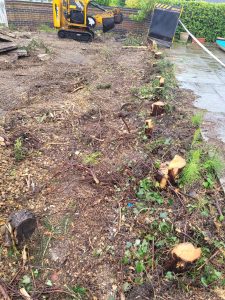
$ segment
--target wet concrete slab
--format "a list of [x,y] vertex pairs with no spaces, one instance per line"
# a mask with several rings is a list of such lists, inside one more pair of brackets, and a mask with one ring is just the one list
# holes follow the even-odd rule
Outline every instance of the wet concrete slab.
[[[225,161],[225,68],[218,63],[200,48],[199,46],[190,44],[186,46],[184,45],[175,44],[172,49],[168,50],[167,53],[171,61],[174,62],[176,71],[176,76],[182,88],[189,89],[193,91],[197,96],[193,106],[205,110],[204,121],[201,127],[203,138],[207,141],[219,149]],[[224,64],[225,62],[225,52],[222,51],[211,45],[206,47],[211,50]],[[221,183],[225,192],[225,171],[221,176]]]

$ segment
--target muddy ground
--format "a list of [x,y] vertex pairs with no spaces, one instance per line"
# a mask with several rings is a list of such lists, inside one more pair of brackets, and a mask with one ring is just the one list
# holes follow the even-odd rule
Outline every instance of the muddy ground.
[[[123,260],[127,244],[150,233],[149,223],[154,221],[145,214],[136,216],[131,209],[135,202],[136,189],[140,180],[148,176],[154,177],[156,159],[171,160],[176,153],[184,156],[192,140],[194,129],[189,117],[192,112],[191,102],[195,97],[188,92],[176,89],[167,114],[162,117],[155,117],[157,125],[152,137],[152,141],[158,141],[153,149],[143,134],[145,119],[150,118],[152,99],[140,99],[134,91],[154,79],[158,72],[150,52],[142,49],[125,49],[122,42],[114,37],[103,37],[90,44],[84,44],[68,40],[59,40],[54,33],[35,33],[30,37],[44,43],[31,50],[29,57],[1,64],[0,108],[1,116],[1,135],[6,143],[0,147],[1,163],[1,196],[0,207],[2,224],[12,211],[23,208],[33,211],[38,218],[38,229],[27,244],[29,251],[29,261],[26,268],[22,267],[21,255],[1,245],[1,276],[8,288],[8,293],[15,299],[22,299],[18,294],[18,288],[24,286],[35,299],[122,299],[201,299],[220,299],[209,290],[188,282],[191,287],[185,291],[181,286],[161,281],[162,269],[150,268],[153,272],[144,279],[145,285],[138,285],[133,267],[124,265]],[[173,207],[166,208],[170,217],[182,231],[189,221],[182,222],[185,214],[181,204],[172,190],[163,193],[164,199],[175,198]],[[19,137],[22,141],[22,159],[16,158],[15,144]],[[221,187],[217,184],[212,195],[222,199]],[[45,62],[38,59],[37,54],[46,52]],[[184,236],[177,231],[177,240],[183,241]],[[169,246],[167,244],[163,255],[167,255]],[[212,220],[204,226],[213,226]],[[30,278],[30,282],[23,279],[25,275]],[[164,141],[158,142],[163,135]],[[160,213],[164,208],[157,208]],[[125,283],[130,288],[124,288]]]

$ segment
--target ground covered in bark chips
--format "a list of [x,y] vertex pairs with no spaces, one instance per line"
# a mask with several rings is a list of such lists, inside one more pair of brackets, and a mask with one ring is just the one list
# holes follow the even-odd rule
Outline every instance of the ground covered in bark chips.
[[[220,166],[219,159],[212,149],[202,143],[199,128],[201,116],[196,114],[193,119],[192,94],[177,87],[173,74],[173,68],[165,58],[156,59],[148,49],[123,47],[124,41],[117,36],[101,37],[89,45],[67,40],[58,40],[55,33],[40,33],[29,36],[25,46],[31,56],[0,64],[1,84],[0,90],[1,120],[0,137],[1,173],[0,194],[1,226],[5,223],[10,213],[21,208],[30,209],[38,218],[38,229],[26,244],[29,255],[24,254],[24,244],[16,251],[15,247],[6,247],[4,237],[0,249],[0,295],[9,299],[168,299],[224,299],[224,217],[225,209],[224,196],[214,173]],[[201,258],[182,272],[176,272],[168,267],[169,253],[173,246],[186,240],[202,250]],[[172,159],[177,154],[185,158],[188,164],[175,183],[169,183],[165,189],[160,188],[155,178],[161,163]],[[166,103],[165,112],[159,116],[151,117],[151,104],[159,99]],[[150,138],[145,135],[145,120],[152,118],[155,128]],[[159,75],[165,78],[165,85],[159,88]],[[21,295],[20,288],[25,288],[30,297]],[[38,53],[47,54],[42,61],[37,58]]]

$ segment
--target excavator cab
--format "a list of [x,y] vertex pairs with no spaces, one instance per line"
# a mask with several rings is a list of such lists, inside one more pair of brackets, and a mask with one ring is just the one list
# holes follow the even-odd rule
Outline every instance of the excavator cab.
[[[88,0],[53,0],[53,19],[55,28],[59,29],[58,34],[59,38],[68,38],[86,42],[92,41],[94,37],[94,34],[92,30],[96,25],[102,25],[104,33],[114,28],[115,24],[119,24],[123,22],[123,17],[119,9],[115,9],[111,11],[108,11],[92,1]],[[101,10],[102,12],[93,16],[88,15],[89,4]]]

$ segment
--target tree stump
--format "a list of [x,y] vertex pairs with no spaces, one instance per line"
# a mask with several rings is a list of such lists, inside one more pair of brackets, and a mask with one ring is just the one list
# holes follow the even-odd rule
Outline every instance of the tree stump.
[[152,136],[154,125],[151,119],[149,119],[145,121],[145,135],[149,138]]
[[175,181],[182,169],[185,167],[186,163],[185,159],[178,155],[175,155],[173,159],[170,163],[168,167],[168,169],[169,179],[171,183],[175,183]]
[[31,212],[25,209],[23,209],[11,214],[8,219],[9,223],[11,226],[15,240],[16,244],[19,245],[25,240],[30,238],[37,226],[37,223],[35,215]]
[[168,168],[169,162],[167,161],[168,162],[161,163],[160,167],[156,175],[156,179],[159,183],[160,188],[164,189],[166,187],[169,175],[168,177]]
[[165,78],[164,77],[160,77],[159,82],[159,86],[162,87],[164,86],[165,82]]
[[186,165],[186,161],[181,156],[177,155],[175,155],[173,159],[171,161],[167,161],[163,163],[161,163],[160,167],[156,175],[156,179],[159,183],[161,189],[162,187],[162,189],[166,187],[168,181],[170,181],[170,183],[175,184],[176,179],[181,171],[184,167]]
[[165,103],[161,101],[158,101],[152,104],[152,116],[157,116],[163,114],[165,111]]
[[162,57],[162,52],[156,52],[154,56],[155,56],[155,59],[161,59]]
[[166,265],[166,269],[168,272],[168,270],[176,272],[183,272],[192,264],[201,257],[201,252],[202,254],[201,248],[196,248],[192,243],[186,242],[185,243],[181,243],[177,245],[171,250],[169,259]]

